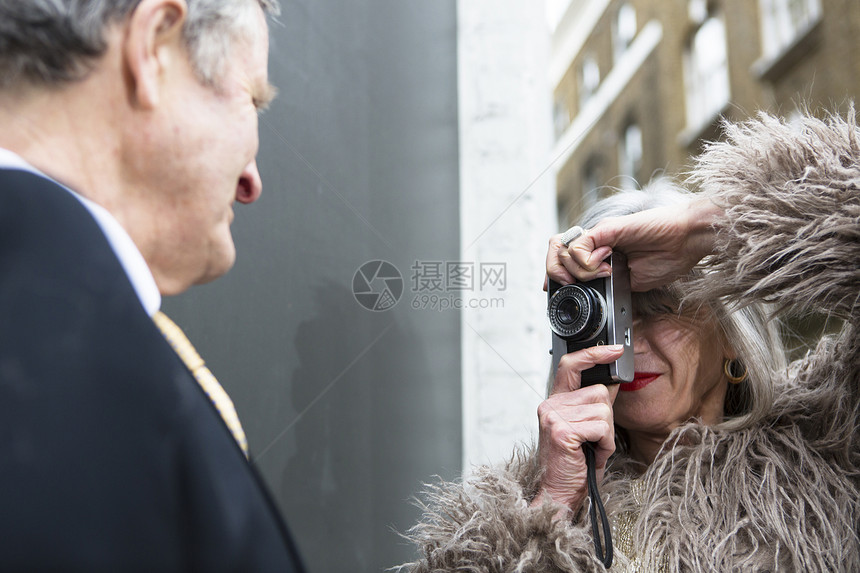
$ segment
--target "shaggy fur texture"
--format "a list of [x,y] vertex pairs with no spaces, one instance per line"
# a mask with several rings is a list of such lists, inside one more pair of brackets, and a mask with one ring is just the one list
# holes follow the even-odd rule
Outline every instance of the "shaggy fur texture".
[[[808,118],[787,124],[765,115],[751,122],[726,126],[727,142],[712,144],[699,160],[690,180],[726,208],[710,270],[692,289],[691,297],[721,296],[740,305],[749,300],[775,301],[782,309],[820,309],[846,320],[840,335],[823,338],[807,356],[774,376],[776,398],[766,418],[739,430],[688,424],[671,433],[655,462],[644,470],[619,450],[611,460],[601,488],[607,512],[614,522],[627,511],[639,516],[633,528],[633,556],[617,554],[612,571],[860,571],[860,434],[860,357],[857,327],[860,311],[860,136],[854,122],[832,117],[825,121]],[[502,468],[481,468],[465,484],[441,483],[426,491],[425,516],[408,534],[421,547],[422,559],[403,568],[415,572],[577,572],[605,570],[594,556],[589,521],[584,511],[570,522],[551,519],[558,506],[529,507],[541,474],[533,451],[523,451]],[[641,493],[633,496],[632,480],[639,480]]]

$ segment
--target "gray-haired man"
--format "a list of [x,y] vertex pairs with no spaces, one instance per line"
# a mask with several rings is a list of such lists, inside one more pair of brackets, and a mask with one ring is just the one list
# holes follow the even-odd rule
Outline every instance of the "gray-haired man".
[[173,571],[301,571],[301,567],[288,532],[264,486],[233,436],[218,382],[179,345],[175,353],[155,323],[162,297],[223,275],[233,264],[235,251],[230,231],[234,202],[252,203],[263,189],[255,161],[258,144],[257,113],[273,96],[267,77],[268,38],[265,12],[278,9],[270,0],[15,0],[0,3],[0,438],[0,570]]

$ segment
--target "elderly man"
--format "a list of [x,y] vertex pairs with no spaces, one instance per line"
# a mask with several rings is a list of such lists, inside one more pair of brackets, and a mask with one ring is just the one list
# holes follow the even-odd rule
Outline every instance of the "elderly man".
[[284,522],[243,450],[245,440],[229,399],[177,328],[158,311],[162,297],[223,275],[233,264],[235,253],[230,231],[234,202],[251,203],[260,196],[261,183],[255,160],[258,144],[257,112],[273,97],[267,78],[268,39],[265,12],[277,9],[272,0],[32,0],[0,3],[0,490],[0,570],[131,571],[301,571],[301,566]]

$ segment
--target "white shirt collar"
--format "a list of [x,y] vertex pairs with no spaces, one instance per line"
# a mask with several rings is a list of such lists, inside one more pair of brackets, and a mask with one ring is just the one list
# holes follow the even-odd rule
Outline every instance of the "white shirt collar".
[[153,276],[141,253],[127,232],[116,219],[103,207],[54,180],[28,163],[18,155],[6,149],[0,148],[0,168],[7,168],[24,170],[52,180],[68,191],[86,207],[99,225],[125,271],[140,301],[147,313],[151,316],[160,309],[161,302],[161,296]]

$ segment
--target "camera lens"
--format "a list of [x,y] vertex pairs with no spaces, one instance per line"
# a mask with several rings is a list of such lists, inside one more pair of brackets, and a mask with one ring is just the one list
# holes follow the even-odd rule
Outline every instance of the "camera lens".
[[578,320],[581,315],[581,307],[578,301],[574,298],[566,298],[561,300],[556,310],[556,315],[560,323],[564,325],[572,325]]
[[606,322],[606,306],[603,297],[593,288],[578,284],[561,286],[551,297],[548,308],[548,314],[551,327],[556,334],[569,340],[584,341],[589,340],[598,334]]

